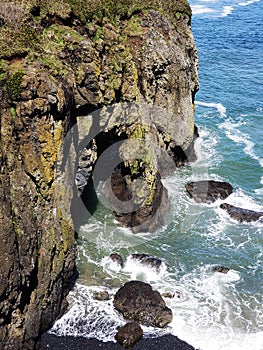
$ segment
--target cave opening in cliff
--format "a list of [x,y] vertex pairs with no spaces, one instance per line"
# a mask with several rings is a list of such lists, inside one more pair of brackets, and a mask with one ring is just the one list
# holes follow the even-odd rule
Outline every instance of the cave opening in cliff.
[[[109,130],[101,132],[92,139],[89,143],[82,151],[80,156],[76,178],[76,182],[78,190],[78,197],[84,205],[83,212],[78,209],[75,213],[73,203],[73,220],[76,228],[78,228],[82,225],[88,222],[90,217],[95,213],[98,207],[99,200],[98,199],[97,190],[100,182],[104,182],[111,177],[114,171],[123,161],[119,153],[120,146],[124,140],[128,139],[127,134],[123,131],[119,130],[116,126]],[[96,172],[94,176],[94,168]]]

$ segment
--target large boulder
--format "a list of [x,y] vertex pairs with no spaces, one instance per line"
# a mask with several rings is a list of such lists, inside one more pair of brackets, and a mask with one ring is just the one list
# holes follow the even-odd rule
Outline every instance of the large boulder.
[[260,220],[262,221],[263,219],[263,212],[259,212],[242,208],[238,207],[225,203],[224,203],[220,205],[220,208],[225,210],[230,216],[232,218],[240,222],[254,222]]
[[226,182],[223,182],[211,180],[202,180],[204,181],[191,182],[186,184],[186,190],[190,196],[192,198],[198,203],[205,203],[210,204],[216,201],[217,200],[223,200],[229,196],[233,191],[233,189],[232,185]]
[[136,322],[130,322],[119,328],[117,334],[114,336],[118,343],[119,343],[124,347],[128,348],[132,348],[135,344],[143,335],[143,331],[139,324]]
[[114,305],[116,309],[122,313],[125,318],[132,319],[136,321],[140,322],[146,325],[160,327],[164,327],[171,322],[173,317],[172,312],[166,305],[163,299],[158,291],[153,291],[152,287],[148,284],[140,281],[130,281],[118,290],[114,297]]

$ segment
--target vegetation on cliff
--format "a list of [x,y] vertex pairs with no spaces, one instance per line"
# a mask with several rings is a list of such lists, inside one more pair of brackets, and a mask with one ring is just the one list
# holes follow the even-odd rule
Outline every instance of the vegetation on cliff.
[[[190,25],[191,10],[185,0],[170,1],[162,0],[119,0],[83,1],[18,0],[13,2],[1,1],[0,6],[0,191],[2,209],[0,215],[0,253],[4,262],[0,268],[0,310],[0,347],[4,349],[7,343],[14,348],[34,348],[40,333],[49,327],[65,308],[65,297],[74,269],[76,255],[75,238],[71,215],[74,181],[77,165],[77,153],[73,139],[67,150],[64,176],[73,179],[69,186],[63,177],[56,183],[57,170],[56,165],[64,139],[71,127],[77,123],[81,127],[81,117],[110,105],[113,112],[93,122],[104,132],[102,139],[95,134],[92,141],[102,152],[106,143],[110,144],[117,131],[129,138],[145,138],[147,142],[141,148],[146,152],[151,148],[146,146],[158,140],[158,146],[174,158],[176,147],[186,151],[192,143],[194,127],[192,102],[198,86],[197,67],[197,56]],[[130,220],[137,224],[146,214],[148,218],[159,209],[160,199],[168,194],[162,188],[156,157],[147,154],[129,163],[130,179],[134,178],[137,172],[143,173],[147,186],[138,189],[138,201],[146,195],[144,202],[147,212]],[[112,105],[143,102],[162,107],[168,114],[157,113],[148,130],[140,121],[132,128],[131,116],[119,115]],[[84,131],[89,132],[91,125]]]

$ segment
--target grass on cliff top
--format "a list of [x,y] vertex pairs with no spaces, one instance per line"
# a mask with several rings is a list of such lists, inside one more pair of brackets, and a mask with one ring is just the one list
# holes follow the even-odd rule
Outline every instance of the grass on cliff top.
[[78,18],[85,26],[95,20],[97,24],[102,23],[103,18],[106,18],[117,27],[123,18],[130,18],[133,14],[153,9],[157,10],[161,13],[175,20],[179,12],[191,17],[191,10],[187,0],[64,0],[60,1],[46,0],[15,0],[12,2],[4,1],[0,1],[0,58],[8,59],[16,57],[24,57],[33,52],[41,52],[43,40],[43,29],[58,21],[62,22],[66,25],[70,25],[72,18]]

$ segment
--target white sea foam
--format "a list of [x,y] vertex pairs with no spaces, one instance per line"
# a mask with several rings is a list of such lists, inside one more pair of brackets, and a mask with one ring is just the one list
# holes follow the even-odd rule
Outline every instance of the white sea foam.
[[226,108],[220,103],[207,102],[199,101],[195,101],[196,105],[203,106],[203,107],[216,108],[219,113],[220,117],[225,118],[226,116]]
[[238,128],[240,125],[240,123],[235,123],[233,122],[229,119],[220,124],[219,127],[220,128],[225,130],[225,133],[228,138],[233,141],[237,144],[239,144],[243,143],[244,145],[244,152],[252,158],[258,161],[258,162],[263,169],[263,158],[262,158],[255,154],[254,147],[255,145],[251,140],[249,135],[245,133],[240,131]]
[[232,13],[234,9],[234,7],[232,6],[224,6],[221,14],[222,17],[225,17],[231,14],[232,14]]
[[[73,292],[70,293],[71,305],[69,311],[56,322],[49,332],[61,336],[69,335],[70,336],[80,336],[92,338],[93,337],[97,338],[103,341],[114,341],[114,337],[117,327],[123,325],[124,322],[121,316],[113,306],[112,299],[108,301],[99,301],[94,298],[94,292],[102,290],[100,287],[88,287],[83,285],[77,284]],[[115,290],[107,290],[111,298]],[[104,287],[103,291],[106,290]]]
[[261,0],[249,0],[247,1],[238,3],[239,6],[247,6],[252,4],[256,2],[259,2]]
[[196,4],[198,5],[192,5],[191,7],[193,15],[200,14],[214,13],[217,11],[211,8],[207,7],[204,5]]
[[132,258],[132,256],[128,256],[123,269],[123,273],[124,273],[128,274],[130,279],[134,280],[138,279],[148,283],[155,282],[156,282],[163,279],[165,274],[166,274],[167,268],[167,267],[164,261],[163,260],[159,269],[154,268],[156,267],[147,266],[143,264],[139,261],[135,259]]

